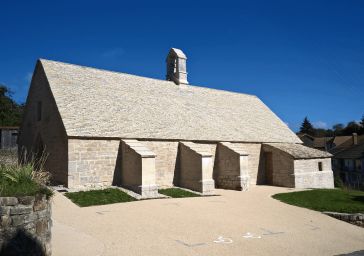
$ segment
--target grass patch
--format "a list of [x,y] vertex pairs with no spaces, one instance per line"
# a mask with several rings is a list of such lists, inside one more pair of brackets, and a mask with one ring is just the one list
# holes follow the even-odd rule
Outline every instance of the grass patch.
[[136,201],[137,200],[126,193],[118,189],[112,188],[97,190],[74,192],[65,193],[65,196],[69,198],[73,202],[81,207],[85,207],[95,205],[101,205],[117,203]]
[[161,194],[172,197],[172,198],[176,198],[193,197],[200,197],[200,195],[195,193],[178,188],[169,188],[165,189],[160,189],[158,192]]
[[313,190],[301,191],[297,192],[285,193],[276,194],[272,196],[274,198],[285,203],[306,208],[318,211],[327,211],[345,213],[364,213],[364,192],[360,191],[353,190],[331,189],[315,189]]

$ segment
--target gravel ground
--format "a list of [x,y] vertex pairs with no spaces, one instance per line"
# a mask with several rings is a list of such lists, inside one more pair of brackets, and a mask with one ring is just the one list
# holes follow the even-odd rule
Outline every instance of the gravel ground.
[[339,255],[351,253],[350,255],[364,255],[364,229],[330,217],[318,212],[285,204],[271,198],[272,194],[291,191],[294,189],[265,186],[257,186],[246,192],[223,190],[216,190],[220,196],[173,199],[157,199],[82,208],[78,207],[60,193],[56,193],[53,202],[53,255],[167,255],[288,255]]

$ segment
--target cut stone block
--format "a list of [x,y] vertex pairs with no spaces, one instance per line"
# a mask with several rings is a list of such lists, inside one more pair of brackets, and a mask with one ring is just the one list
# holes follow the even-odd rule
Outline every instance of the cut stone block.
[[140,142],[136,140],[122,140],[122,159],[121,178],[121,182],[122,186],[135,192],[139,194],[144,198],[153,198],[158,196],[158,187],[155,181],[155,154]]

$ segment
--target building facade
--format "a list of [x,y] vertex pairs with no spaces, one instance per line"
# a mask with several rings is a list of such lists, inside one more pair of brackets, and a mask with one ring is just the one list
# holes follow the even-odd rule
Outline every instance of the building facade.
[[188,84],[186,63],[187,57],[181,50],[172,48],[167,57],[167,70],[166,81],[46,60],[38,60],[33,76],[27,100],[19,141],[20,152],[33,152],[46,151],[48,156],[45,166],[51,173],[54,183],[77,189],[88,187],[118,185],[131,189],[145,197],[154,197],[157,193],[157,189],[163,187],[180,186],[206,194],[212,194],[215,187],[230,189],[247,190],[251,185],[264,184],[292,187],[334,187],[329,153],[302,146],[302,141],[256,96],[211,89]]

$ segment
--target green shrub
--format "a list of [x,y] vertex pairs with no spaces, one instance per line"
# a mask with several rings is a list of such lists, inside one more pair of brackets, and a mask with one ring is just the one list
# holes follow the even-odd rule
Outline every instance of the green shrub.
[[50,178],[49,173],[42,170],[44,159],[42,159],[37,162],[33,160],[28,163],[23,165],[19,164],[0,164],[0,196],[23,196],[39,194],[45,194],[49,198],[54,193],[45,186],[48,184]]
[[334,178],[334,186],[337,188],[344,188],[344,183],[340,177],[339,175],[335,175]]

